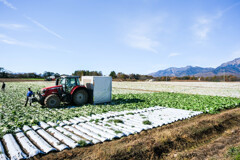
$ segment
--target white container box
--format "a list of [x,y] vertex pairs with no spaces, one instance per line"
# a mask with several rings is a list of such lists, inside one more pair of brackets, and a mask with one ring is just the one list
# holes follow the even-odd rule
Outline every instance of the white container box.
[[112,96],[112,77],[108,76],[82,76],[81,79],[81,85],[83,85],[88,89],[89,95],[89,102],[95,104],[110,102],[111,102]]

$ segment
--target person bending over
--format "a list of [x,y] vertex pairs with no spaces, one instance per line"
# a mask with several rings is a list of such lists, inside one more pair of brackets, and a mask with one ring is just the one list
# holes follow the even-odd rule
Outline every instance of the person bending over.
[[29,99],[30,107],[32,103],[32,99],[33,93],[29,87],[28,89],[27,96],[25,105],[26,107]]

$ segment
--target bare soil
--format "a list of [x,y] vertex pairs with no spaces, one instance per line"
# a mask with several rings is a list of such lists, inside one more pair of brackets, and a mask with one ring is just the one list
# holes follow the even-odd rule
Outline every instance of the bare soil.
[[78,160],[81,159],[117,159],[121,160],[130,159],[227,159],[226,154],[227,150],[232,146],[240,143],[240,108],[236,108],[230,110],[222,111],[221,113],[213,115],[203,114],[192,118],[149,130],[140,132],[139,134],[131,135],[120,139],[89,146],[77,148],[60,152],[55,152],[44,155],[39,155],[31,159],[51,160],[72,159]]

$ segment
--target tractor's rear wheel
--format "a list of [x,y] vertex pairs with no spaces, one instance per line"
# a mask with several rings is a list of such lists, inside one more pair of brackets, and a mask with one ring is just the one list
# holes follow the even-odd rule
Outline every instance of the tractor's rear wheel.
[[58,96],[53,94],[51,95],[49,95],[49,96],[45,98],[44,103],[45,106],[49,108],[55,108],[59,106],[60,106],[60,100]]
[[87,103],[88,101],[88,94],[86,90],[82,89],[81,89],[77,91],[76,91],[73,96],[73,101],[75,105],[82,105]]

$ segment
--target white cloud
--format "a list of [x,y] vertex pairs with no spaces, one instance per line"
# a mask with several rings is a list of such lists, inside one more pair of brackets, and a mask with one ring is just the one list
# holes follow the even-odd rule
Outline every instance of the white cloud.
[[2,34],[0,34],[0,42],[10,45],[20,46],[25,47],[45,49],[55,49],[55,47],[53,46],[43,44],[39,44],[31,42],[32,43],[27,42],[19,41],[15,39]]
[[0,24],[0,28],[3,28],[13,30],[23,29],[27,28],[27,26],[20,24],[2,24],[4,23]]
[[55,32],[51,30],[42,24],[35,20],[30,17],[26,16],[25,15],[26,18],[39,27],[49,33],[60,39],[64,39],[64,38]]
[[208,33],[209,34],[211,30],[212,20],[211,18],[201,17],[202,18],[198,18],[196,23],[194,24],[193,29],[195,36],[200,40],[204,40],[208,37]]
[[[64,39],[64,38],[55,32],[51,30],[42,24],[35,20],[30,17],[26,16],[24,17],[26,18],[39,27],[51,34],[60,39]],[[6,0],[0,0],[0,2],[1,2],[6,6],[12,9],[16,10],[17,8],[10,3]],[[19,26],[14,25],[8,26],[10,25],[6,26],[8,25],[3,25],[2,27],[14,28],[16,29],[17,27],[21,27]]]
[[214,24],[216,20],[220,19],[225,13],[237,6],[240,5],[240,2],[238,2],[220,11],[214,15],[213,16],[203,17],[199,17],[197,18],[195,23],[192,28],[194,34],[198,39],[198,40],[202,41],[207,39],[208,38],[210,33],[213,29]]
[[153,52],[154,53],[158,53],[158,51],[154,48],[159,44],[158,42],[147,37],[143,35],[136,35],[132,34],[131,36],[131,34],[127,36],[127,40],[125,41],[129,44],[128,45],[134,48],[142,49]]
[[152,52],[153,53],[159,53],[158,48],[160,44],[159,41],[159,33],[164,31],[163,30],[162,23],[166,16],[164,15],[153,16],[151,15],[152,16],[141,17],[140,19],[132,21],[130,19],[129,22],[124,26],[127,26],[125,36],[125,41],[127,45],[133,48],[140,49]]
[[1,41],[7,44],[13,44],[11,45],[19,44],[19,45],[23,43],[20,43],[14,40],[1,39],[0,41]]
[[208,34],[210,31],[210,27],[209,26],[205,26],[200,29],[196,31],[196,35],[199,37],[201,38],[199,39],[206,39],[208,35]]
[[223,16],[224,13],[225,15],[225,13],[239,5],[240,5],[240,2],[238,2],[234,4],[218,12],[218,15],[217,13],[216,18],[221,18],[219,17]]
[[173,57],[181,55],[180,53],[171,53],[167,56],[169,57]]
[[1,2],[6,6],[12,9],[16,10],[18,8],[15,7],[10,3],[6,0],[0,0],[0,2]]

